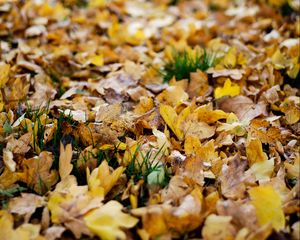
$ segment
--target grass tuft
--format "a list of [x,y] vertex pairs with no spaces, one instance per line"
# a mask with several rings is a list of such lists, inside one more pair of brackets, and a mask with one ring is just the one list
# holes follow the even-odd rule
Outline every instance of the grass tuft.
[[[132,157],[130,162],[127,167],[125,171],[125,173],[128,178],[132,178],[135,182],[137,182],[142,179],[147,183],[150,184],[148,181],[149,180],[148,176],[153,175],[153,173],[158,172],[162,172],[162,170],[164,175],[163,177],[163,181],[158,180],[153,182],[155,182],[159,185],[163,186],[167,185],[168,181],[169,178],[166,169],[165,171],[165,167],[158,157],[162,153],[163,145],[155,154],[153,158],[154,153],[153,149],[148,150],[144,155],[140,150],[140,146],[138,146]],[[138,154],[141,154],[142,158],[142,162],[139,162],[137,158]]]
[[190,73],[198,70],[205,71],[209,68],[213,66],[215,62],[215,54],[208,53],[206,50],[202,53],[199,51],[195,51],[195,55],[185,50],[180,52],[175,50],[173,52],[173,59],[165,64],[164,69],[160,72],[162,73],[164,82],[167,83],[174,77],[175,77],[177,81],[184,79],[190,79]]

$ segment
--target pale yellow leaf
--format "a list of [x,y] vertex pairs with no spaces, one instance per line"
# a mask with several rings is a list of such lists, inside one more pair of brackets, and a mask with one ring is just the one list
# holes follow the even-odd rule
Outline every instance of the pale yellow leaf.
[[270,180],[270,178],[273,172],[274,168],[274,160],[272,157],[270,160],[260,161],[261,162],[256,162],[251,166],[250,171],[252,171],[253,172],[255,176],[257,181],[263,181]]
[[64,146],[62,142],[60,144],[60,149],[59,166],[59,174],[61,178],[62,179],[69,175],[71,172],[73,168],[73,165],[71,164],[72,156],[72,144],[70,143],[65,146]]

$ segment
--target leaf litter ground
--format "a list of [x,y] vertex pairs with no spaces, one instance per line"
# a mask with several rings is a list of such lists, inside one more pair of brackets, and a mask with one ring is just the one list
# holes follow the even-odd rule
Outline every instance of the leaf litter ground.
[[203,1],[85,0],[39,1],[0,1],[0,152],[0,240],[21,239],[144,239],[236,239],[240,240],[263,239],[299,239],[300,228],[299,139],[299,54],[300,18],[298,1],[229,1]]

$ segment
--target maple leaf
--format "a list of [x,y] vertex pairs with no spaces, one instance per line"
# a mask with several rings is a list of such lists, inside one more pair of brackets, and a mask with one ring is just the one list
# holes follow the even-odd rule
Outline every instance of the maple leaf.
[[68,175],[59,182],[56,186],[55,191],[50,193],[50,195],[47,206],[50,211],[51,215],[51,221],[56,224],[62,224],[74,234],[76,238],[80,238],[81,234],[92,235],[88,228],[86,226],[84,222],[83,217],[89,211],[102,205],[103,198],[95,196],[89,193],[87,186],[78,186],[76,179],[73,175]]
[[88,228],[94,233],[102,239],[105,240],[122,239],[126,239],[126,235],[120,228],[130,228],[134,227],[137,223],[138,219],[128,214],[122,212],[123,205],[116,201],[112,200],[104,205],[90,212],[84,216],[84,220]]

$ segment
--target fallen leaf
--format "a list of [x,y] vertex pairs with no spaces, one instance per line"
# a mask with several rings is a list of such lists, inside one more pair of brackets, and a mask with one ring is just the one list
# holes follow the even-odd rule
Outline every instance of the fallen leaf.
[[3,149],[3,160],[5,165],[11,172],[15,172],[16,168],[16,163],[13,159],[13,153],[7,149]]
[[110,168],[106,160],[104,160],[100,165],[99,167],[94,169],[91,173],[87,169],[87,179],[89,188],[92,193],[96,196],[105,196],[112,188],[116,183],[125,169],[121,166],[119,167],[115,170],[111,172]]
[[178,105],[189,98],[188,94],[184,91],[182,87],[178,86],[168,86],[164,91],[157,96],[157,100],[162,103],[172,105],[170,106],[174,106]]
[[257,181],[265,181],[270,180],[271,177],[274,170],[274,160],[272,157],[271,159],[258,162],[253,163],[252,165],[247,172],[251,172],[254,174]]
[[40,194],[44,194],[46,192],[56,183],[58,179],[58,175],[56,171],[57,170],[51,170],[51,168],[53,161],[53,157],[51,153],[44,151],[40,153],[38,157],[34,157],[29,159],[24,159],[23,162],[23,172],[17,173],[21,181],[25,182],[27,184],[38,193]]
[[239,95],[241,91],[240,86],[234,83],[233,84],[229,78],[225,80],[225,82],[223,87],[217,87],[215,90],[214,95],[216,99],[218,99],[224,96],[234,96]]
[[6,63],[2,62],[0,64],[0,70],[1,74],[0,81],[0,88],[4,87],[4,86],[7,82],[9,80],[10,66],[9,64],[4,64]]
[[59,174],[61,179],[62,179],[69,175],[71,172],[73,168],[73,165],[71,164],[72,156],[72,144],[70,143],[66,145],[64,145],[61,141],[60,143],[60,147],[59,166]]
[[262,147],[262,144],[259,139],[251,139],[247,142],[246,149],[246,153],[249,164],[251,166],[255,163],[264,162],[269,159],[265,152],[264,154]]
[[96,55],[90,59],[90,63],[98,67],[103,66],[104,64],[104,62],[103,55]]
[[228,165],[224,164],[222,168],[222,172],[220,177],[222,194],[227,198],[232,199],[241,199],[245,196],[246,186],[244,180],[245,182],[245,170],[247,165],[247,161],[241,161],[239,155],[235,155],[230,161]]
[[105,240],[122,239],[126,239],[126,235],[122,229],[123,228],[130,228],[134,227],[137,223],[138,219],[128,214],[122,212],[123,207],[119,202],[111,200],[104,205],[92,211],[85,215],[84,220],[88,228],[94,233],[102,239]]
[[212,240],[235,239],[236,232],[235,228],[231,222],[232,218],[231,216],[219,216],[214,214],[210,214],[206,219],[202,231],[202,235],[204,239],[205,240]]
[[281,204],[280,195],[270,186],[260,186],[251,188],[248,192],[250,193],[251,203],[255,208],[258,221],[261,227],[266,224],[271,223],[274,228],[278,231],[285,227],[285,219]]
[[249,121],[261,115],[267,116],[266,105],[266,104],[262,102],[259,102],[256,104],[249,98],[245,96],[239,95],[239,96],[224,98],[225,99],[220,99],[218,104],[220,109],[226,112],[231,112],[235,113],[238,117],[240,121],[246,120]]
[[204,122],[189,121],[185,123],[183,127],[184,129],[185,136],[195,136],[199,138],[201,140],[206,139],[212,137],[215,133],[215,129],[217,129],[213,126],[211,126]]
[[25,215],[25,222],[27,223],[32,215],[36,210],[36,209],[45,205],[45,198],[34,194],[27,193],[23,193],[22,192],[21,197],[17,197],[10,200],[8,208],[10,212],[10,213],[14,213],[20,215]]

